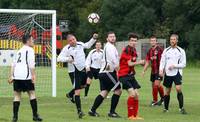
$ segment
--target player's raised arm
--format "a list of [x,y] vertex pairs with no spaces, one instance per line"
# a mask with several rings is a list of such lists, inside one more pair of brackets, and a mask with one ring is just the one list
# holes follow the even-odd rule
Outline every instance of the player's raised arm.
[[88,42],[84,43],[83,47],[84,45],[84,48],[88,49],[92,47],[92,46],[96,41],[98,37],[98,34],[96,33],[94,33],[93,36]]

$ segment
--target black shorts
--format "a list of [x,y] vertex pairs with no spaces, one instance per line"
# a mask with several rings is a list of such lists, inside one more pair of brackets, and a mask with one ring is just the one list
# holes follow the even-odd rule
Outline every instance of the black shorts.
[[151,74],[150,79],[151,82],[155,82],[153,81],[158,80],[162,81],[163,79],[163,77],[160,77],[159,74]]
[[71,73],[68,73],[70,77],[71,83],[73,86],[74,82],[74,72],[69,72]]
[[14,81],[13,86],[13,90],[17,92],[21,92],[34,91],[35,89],[35,87],[33,83],[32,84],[32,80],[12,80]]
[[88,78],[93,79],[93,77],[96,79],[98,79],[100,69],[97,69],[90,67],[90,71],[87,72],[87,77],[90,77]]
[[174,81],[175,85],[181,85],[182,83],[182,77],[178,71],[177,75],[173,76],[166,76],[165,74],[163,85],[168,88],[171,88]]
[[75,90],[80,89],[85,87],[87,79],[87,77],[85,69],[81,71],[79,71],[79,70],[75,68],[75,72],[73,72],[69,73],[70,78],[73,85],[73,87]]
[[105,73],[99,73],[100,87],[100,89],[101,91],[106,90],[108,91],[113,90],[113,91],[119,89],[121,89],[121,87],[120,83],[117,79],[117,77],[116,72],[109,72]]
[[119,79],[122,84],[122,88],[127,90],[131,88],[136,89],[140,89],[141,87],[135,78],[133,74],[129,75],[128,75],[121,77],[119,77]]

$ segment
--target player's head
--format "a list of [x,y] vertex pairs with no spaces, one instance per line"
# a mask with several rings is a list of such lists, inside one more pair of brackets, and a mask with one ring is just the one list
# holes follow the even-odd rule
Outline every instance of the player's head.
[[98,51],[99,50],[102,48],[102,45],[100,41],[97,41],[95,45],[95,47]]
[[77,41],[76,37],[72,34],[68,34],[67,36],[67,40],[70,46],[76,46],[77,42]]
[[135,47],[137,43],[138,38],[137,34],[131,32],[131,33],[128,34],[128,38],[129,42],[128,45],[132,47]]
[[34,45],[34,41],[31,35],[29,34],[25,34],[24,36],[23,34],[22,40],[23,44],[27,45],[31,47],[35,46]]
[[107,35],[107,41],[111,43],[115,43],[116,41],[116,37],[114,32],[108,32]]
[[157,37],[154,35],[152,35],[149,40],[152,47],[155,47],[157,43]]
[[170,44],[172,47],[176,47],[178,42],[178,38],[179,38],[177,34],[172,34],[170,37]]

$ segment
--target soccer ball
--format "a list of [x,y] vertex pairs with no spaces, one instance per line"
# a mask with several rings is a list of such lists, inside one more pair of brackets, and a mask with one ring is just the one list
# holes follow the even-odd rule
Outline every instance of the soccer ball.
[[91,13],[90,15],[89,13],[88,19],[89,23],[94,23],[94,24],[98,23],[100,18],[98,14],[96,13]]

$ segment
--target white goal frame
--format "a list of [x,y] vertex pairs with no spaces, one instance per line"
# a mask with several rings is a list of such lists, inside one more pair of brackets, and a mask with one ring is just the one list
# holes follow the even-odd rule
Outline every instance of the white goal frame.
[[52,97],[56,97],[56,10],[38,10],[22,9],[0,9],[0,13],[23,13],[38,14],[52,14]]

